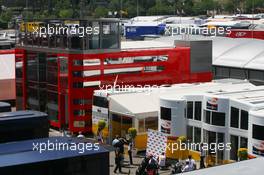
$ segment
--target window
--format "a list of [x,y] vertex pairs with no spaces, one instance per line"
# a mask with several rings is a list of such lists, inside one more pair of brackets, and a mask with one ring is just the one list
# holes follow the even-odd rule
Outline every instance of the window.
[[237,155],[238,145],[238,136],[231,135],[230,138],[231,147],[230,154],[230,159],[233,160],[237,160],[238,159]]
[[189,102],[191,101],[187,102],[187,118],[189,119],[193,119],[193,102]]
[[238,128],[239,126],[238,127],[239,122],[238,124],[239,120],[239,109],[232,107],[231,108],[231,119],[230,123],[231,121],[230,125],[231,127]]
[[193,126],[187,126],[187,139],[190,140],[191,143],[193,140]]
[[83,105],[92,104],[92,100],[88,99],[73,99],[73,104],[76,105]]
[[168,59],[168,55],[163,55],[159,56],[144,56],[128,57],[112,58],[106,58],[104,61],[104,65],[119,64],[124,64],[135,63],[139,63],[156,62],[160,62],[167,61]]
[[204,122],[210,124],[211,122],[210,123],[210,118],[211,112],[207,110],[204,110],[204,116],[205,114],[204,121]]
[[195,127],[194,128],[194,143],[201,143],[201,128]]
[[212,112],[212,125],[223,126],[225,126],[225,113],[216,112]]
[[195,102],[195,120],[199,120],[200,121],[201,120],[201,116],[202,104],[201,102]]
[[145,119],[145,127],[146,131],[149,129],[157,130],[158,128],[158,118],[156,117],[149,117]]
[[109,103],[108,102],[107,98],[105,97],[94,96],[93,99],[93,105],[96,106],[106,108],[108,108]]
[[248,143],[248,139],[243,137],[240,137],[240,148],[247,148]]
[[160,108],[161,110],[161,119],[166,120],[172,121],[171,120],[171,109],[169,108],[162,107]]
[[130,74],[134,73],[133,74],[137,73],[141,73],[143,68],[141,67],[133,67],[131,68],[121,68],[109,69],[105,69],[104,72],[105,75],[109,75],[124,74]]
[[240,128],[243,129],[248,130],[248,112],[243,110],[241,110],[241,115],[240,124]]
[[257,125],[253,124],[253,129],[252,134],[253,132],[253,138],[259,140],[264,140],[264,133],[263,135],[264,131],[264,126]]
[[228,78],[229,76],[229,68],[221,67],[216,67],[215,69],[215,73],[218,78]]
[[240,69],[232,68],[230,70],[230,78],[247,79],[246,78],[246,72],[245,74],[244,70]]

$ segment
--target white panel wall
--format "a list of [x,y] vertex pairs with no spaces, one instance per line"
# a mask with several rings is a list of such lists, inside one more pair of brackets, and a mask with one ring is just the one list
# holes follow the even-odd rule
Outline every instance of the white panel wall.
[[0,54],[0,80],[11,79],[15,79],[15,54]]

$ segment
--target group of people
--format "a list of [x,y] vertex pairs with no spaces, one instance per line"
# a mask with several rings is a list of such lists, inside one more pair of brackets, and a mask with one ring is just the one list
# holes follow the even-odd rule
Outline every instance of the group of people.
[[151,154],[147,155],[142,161],[136,172],[136,175],[157,175],[159,169],[162,169],[166,167],[166,160],[165,153],[160,154],[162,155],[157,156],[157,158],[156,158]]
[[132,153],[133,145],[132,141],[127,141],[126,139],[122,138],[121,138],[117,135],[113,141],[112,143],[112,147],[113,145],[115,149],[115,165],[114,173],[116,173],[118,169],[119,173],[122,173],[122,167],[124,159],[124,145],[127,144],[128,144],[128,153],[129,157],[130,165],[133,165],[133,160]]

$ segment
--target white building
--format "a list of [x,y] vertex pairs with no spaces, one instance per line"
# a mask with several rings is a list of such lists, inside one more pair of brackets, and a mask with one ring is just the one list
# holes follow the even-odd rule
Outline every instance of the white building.
[[[203,142],[210,143],[231,143],[231,151],[218,151],[215,155],[218,160],[226,160],[228,159],[237,160],[237,149],[241,147],[247,147],[250,153],[257,155],[264,153],[260,150],[264,147],[261,142],[263,142],[264,122],[264,86],[256,86],[244,80],[224,79],[226,80],[217,80],[209,83],[181,84],[173,85],[170,87],[154,88],[144,92],[122,93],[110,93],[107,97],[108,102],[107,113],[110,121],[125,121],[124,125],[118,125],[118,130],[122,136],[126,132],[128,127],[135,127],[139,129],[139,132],[145,132],[148,128],[157,129],[169,135],[176,136],[186,135],[190,142],[199,143]],[[114,126],[110,126],[110,131],[118,131]]]
[[233,83],[229,84],[223,82],[219,87],[206,83],[181,91],[176,94],[168,94],[160,96],[160,112],[159,131],[175,136],[186,135],[190,142],[197,143],[227,143],[231,143],[231,150],[219,151],[215,154],[217,160],[227,160],[225,159],[237,160],[237,150],[240,148],[248,148],[250,154],[260,155],[264,156],[264,109],[264,86],[253,86],[247,83]]

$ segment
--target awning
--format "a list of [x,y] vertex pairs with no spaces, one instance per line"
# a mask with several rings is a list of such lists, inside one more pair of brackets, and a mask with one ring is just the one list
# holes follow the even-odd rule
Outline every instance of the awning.
[[127,94],[119,94],[110,96],[109,103],[109,111],[113,113],[123,114],[124,115],[138,118],[139,119],[143,119],[147,117],[151,117],[158,116],[159,102],[158,96],[156,94],[138,93],[131,93]]

